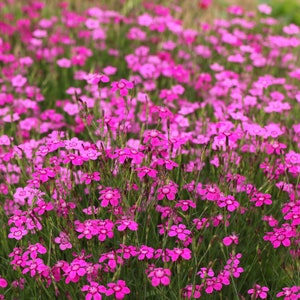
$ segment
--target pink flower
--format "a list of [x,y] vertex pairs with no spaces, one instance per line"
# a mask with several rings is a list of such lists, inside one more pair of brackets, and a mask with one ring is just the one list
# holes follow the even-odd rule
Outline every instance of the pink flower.
[[71,62],[72,61],[66,58],[62,58],[62,59],[57,60],[57,65],[62,68],[70,68],[72,64]]
[[212,3],[212,0],[200,0],[198,4],[199,7],[203,9],[207,9]]
[[29,254],[32,259],[38,258],[37,257],[38,254],[43,254],[47,253],[47,249],[42,245],[39,243],[38,243],[28,246],[27,251],[25,251],[23,255],[27,255]]
[[291,287],[284,287],[281,292],[277,293],[276,297],[283,297],[284,295],[284,300],[295,300],[300,299],[300,286],[293,286]]
[[96,282],[92,281],[91,280],[90,285],[84,285],[81,289],[81,291],[86,292],[87,292],[87,296],[86,294],[85,300],[101,300],[102,298],[101,294],[102,294],[106,293],[106,288],[102,285],[100,285]]
[[127,219],[124,219],[117,221],[116,224],[121,224],[117,227],[118,231],[125,231],[127,228],[131,230],[132,231],[137,231],[138,229],[138,223],[135,222],[135,221]]
[[178,189],[176,184],[171,183],[169,184],[164,186],[158,189],[158,194],[157,199],[160,200],[164,199],[165,197],[169,200],[174,200]]
[[229,212],[233,212],[234,211],[240,206],[239,202],[236,201],[234,197],[229,195],[230,196],[220,196],[220,198],[217,202],[218,206],[221,207],[226,207],[226,208]]
[[86,261],[82,259],[78,258],[77,258],[73,260],[70,265],[67,266],[64,270],[66,278],[66,284],[68,284],[71,282],[75,282],[75,283],[79,281],[80,277],[83,277],[86,273],[86,269],[88,265]]
[[22,226],[18,227],[11,227],[10,229],[10,233],[8,234],[8,238],[12,238],[17,240],[21,240],[23,236],[27,235],[28,231],[23,227],[25,226]]
[[223,244],[228,247],[229,246],[233,243],[237,245],[238,243],[238,236],[234,234],[231,235],[224,238],[223,239]]
[[137,168],[134,170],[138,172],[138,176],[139,178],[143,178],[146,175],[152,178],[156,178],[158,171],[154,169],[148,168],[150,167],[142,166],[144,167]]
[[118,280],[117,283],[109,283],[107,284],[108,288],[106,292],[106,296],[109,296],[114,295],[116,299],[116,300],[123,299],[125,296],[126,295],[130,293],[130,289],[126,286],[126,282],[122,280]]
[[27,82],[27,78],[22,76],[22,74],[21,76],[20,74],[12,78],[12,86],[15,87],[20,87],[25,86],[23,85]]
[[170,257],[171,257],[173,262],[174,262],[181,258],[185,260],[190,260],[192,256],[191,255],[192,253],[190,249],[186,248],[181,249],[179,248],[174,248],[173,250],[167,249],[167,252]]
[[121,198],[121,196],[118,190],[117,189],[113,189],[109,187],[101,191],[100,190],[100,195],[99,200],[101,200],[101,206],[103,207],[107,207],[110,203],[110,205],[115,207],[118,206]]
[[68,235],[66,233],[62,232],[60,232],[59,237],[57,237],[54,239],[55,243],[60,244],[59,247],[62,251],[67,250],[65,249],[70,249],[72,248],[72,244],[70,243],[70,239]]
[[154,249],[151,247],[147,247],[149,246],[142,245],[139,250],[138,255],[138,260],[150,259],[153,258],[154,254]]
[[176,203],[175,207],[180,207],[183,211],[187,211],[190,207],[192,208],[196,208],[196,204],[191,200],[179,200],[178,203]]
[[272,203],[271,196],[272,195],[268,194],[259,193],[258,192],[254,194],[251,199],[250,202],[255,202],[255,206],[258,207],[259,207],[265,204],[266,205],[271,205]]
[[6,288],[8,284],[6,280],[7,279],[1,278],[0,279],[0,287],[2,288]]
[[268,295],[269,288],[267,287],[261,287],[260,285],[256,284],[255,283],[254,288],[248,290],[248,294],[253,295],[250,297],[255,297],[255,299],[259,298],[263,299],[266,299]]
[[101,255],[99,259],[99,263],[104,263],[102,262],[107,261],[107,264],[111,270],[111,271],[115,271],[118,265],[122,265],[123,263],[123,259],[119,256],[118,256],[116,251],[112,251],[102,254]]
[[168,236],[173,237],[177,236],[179,240],[184,241],[186,240],[191,233],[191,231],[187,229],[186,230],[186,225],[182,224],[177,225],[172,225],[168,233]]
[[258,5],[258,10],[262,13],[268,15],[270,15],[272,11],[272,7],[271,7],[268,5],[263,3],[263,4]]
[[170,279],[171,273],[170,269],[159,268],[155,268],[154,270],[150,272],[148,276],[151,280],[152,286],[156,287],[157,286],[160,284],[164,285],[166,286],[170,284]]
[[112,85],[111,91],[113,92],[119,90],[121,96],[127,96],[128,94],[128,90],[134,88],[134,84],[131,82],[126,80],[126,79],[122,79],[118,82],[112,82],[111,87]]
[[100,82],[105,83],[109,82],[109,77],[105,75],[101,74],[94,73],[96,74],[87,74],[85,78],[88,84],[95,85],[96,85]]
[[189,285],[184,288],[182,292],[182,296],[187,298],[188,299],[196,299],[201,298],[201,292],[203,288],[203,284],[199,285],[195,285],[193,288],[193,285]]

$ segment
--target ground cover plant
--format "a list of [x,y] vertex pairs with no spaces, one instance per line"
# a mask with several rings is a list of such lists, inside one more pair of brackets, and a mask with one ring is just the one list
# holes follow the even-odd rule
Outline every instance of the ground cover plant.
[[[60,2],[56,9],[49,10],[46,3],[35,1],[25,4],[1,1],[0,44],[0,224],[1,236],[0,259],[0,299],[278,299],[292,300],[300,298],[300,201],[299,197],[300,153],[300,109],[299,66],[300,28],[294,24],[283,24],[270,16],[272,7],[261,3],[253,12],[231,4],[224,17],[197,24],[191,29],[184,26],[181,17],[181,7],[170,2],[165,6],[146,1],[123,12],[103,6],[92,5],[78,11],[66,2]],[[210,1],[199,1],[198,10],[206,10]]]

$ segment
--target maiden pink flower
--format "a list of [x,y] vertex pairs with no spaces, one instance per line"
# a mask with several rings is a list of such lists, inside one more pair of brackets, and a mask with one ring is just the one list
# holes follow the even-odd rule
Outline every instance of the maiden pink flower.
[[111,91],[113,92],[119,90],[121,96],[127,96],[128,94],[128,90],[132,89],[134,88],[134,84],[132,82],[128,81],[125,79],[121,79],[120,81],[116,82],[112,82],[111,87],[112,85]]
[[229,246],[233,243],[237,245],[239,241],[238,240],[238,236],[234,234],[231,235],[224,238],[223,239],[223,244],[228,247]]
[[186,225],[182,224],[177,225],[172,225],[168,233],[168,236],[173,237],[177,236],[179,240],[184,241],[188,238],[191,233],[191,231],[187,229],[186,230]]
[[257,284],[255,284],[253,288],[248,290],[248,294],[250,294],[252,299],[253,296],[256,300],[258,298],[265,299],[267,298],[269,289],[268,287],[263,287]]
[[126,286],[126,282],[123,280],[118,280],[117,283],[109,283],[107,284],[108,288],[106,292],[106,296],[109,296],[114,295],[116,299],[116,300],[120,300],[124,298],[126,294],[127,295],[130,294],[130,289]]
[[100,285],[96,282],[92,281],[91,280],[90,285],[84,285],[81,289],[81,291],[86,292],[87,292],[87,294],[85,298],[85,300],[101,300],[102,298],[101,294],[105,294],[106,292],[106,288],[102,285]]
[[18,227],[11,227],[10,229],[10,233],[8,234],[8,238],[12,238],[17,240],[21,240],[23,236],[27,235],[28,231],[23,227],[25,226],[22,226]]
[[70,239],[68,235],[66,233],[62,232],[60,232],[59,237],[57,237],[54,239],[55,243],[59,244],[59,248],[63,251],[67,249],[71,249],[72,248],[72,244],[70,243]]
[[156,287],[157,286],[161,284],[166,286],[170,284],[170,281],[171,273],[170,269],[158,268],[156,268],[148,274],[148,276],[151,280],[152,286]]

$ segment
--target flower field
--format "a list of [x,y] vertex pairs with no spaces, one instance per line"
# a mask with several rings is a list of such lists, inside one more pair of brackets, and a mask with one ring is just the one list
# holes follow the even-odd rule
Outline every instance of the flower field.
[[[0,6],[0,192],[0,299],[26,300],[31,299],[131,299],[135,300],[180,299],[242,299],[300,299],[300,55],[300,27],[295,24],[286,24],[271,16],[272,7],[262,3],[252,10],[234,5],[228,6],[221,16],[186,27],[182,6],[167,0],[164,6],[148,1],[124,1],[120,9],[85,1],[80,10],[73,2],[1,1]],[[213,3],[201,0],[195,10],[205,12]]]

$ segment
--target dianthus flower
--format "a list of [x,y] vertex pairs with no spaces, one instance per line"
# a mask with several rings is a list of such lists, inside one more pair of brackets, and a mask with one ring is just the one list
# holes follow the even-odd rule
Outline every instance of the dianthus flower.
[[158,171],[154,169],[144,166],[143,167],[137,168],[134,170],[139,174],[137,174],[140,179],[144,177],[146,175],[152,178],[156,178],[157,176]]
[[293,286],[291,287],[286,287],[282,288],[282,291],[276,294],[276,297],[284,297],[284,300],[295,300],[300,299],[300,286]]
[[250,202],[255,202],[255,206],[258,207],[259,207],[265,204],[266,205],[271,205],[272,203],[271,196],[272,195],[268,194],[259,193],[258,192],[254,194],[250,200]]
[[76,258],[76,259],[73,260],[70,265],[66,266],[66,267],[64,270],[65,274],[63,275],[66,276],[66,284],[70,284],[68,283],[73,282],[75,283],[79,281],[80,277],[83,277],[86,273],[86,269],[88,265],[88,264],[85,260]]
[[176,203],[175,207],[179,207],[184,211],[186,211],[190,208],[188,207],[195,208],[196,208],[196,204],[191,200],[179,200],[178,203]]
[[217,200],[217,205],[220,207],[224,207],[230,212],[232,212],[236,210],[240,205],[238,201],[236,201],[234,197],[229,195],[230,196],[220,196],[220,198],[221,199]]
[[128,90],[132,89],[134,88],[134,84],[132,82],[128,81],[125,79],[121,79],[120,81],[116,82],[112,82],[111,87],[112,85],[111,91],[114,92],[118,90],[120,91],[120,95],[123,96],[127,96],[128,94]]
[[174,200],[175,198],[175,196],[178,190],[177,187],[177,185],[173,183],[169,183],[168,185],[164,185],[164,186],[158,189],[158,194],[157,199],[160,200],[164,199],[165,197],[169,200]]
[[170,284],[170,279],[171,273],[170,269],[158,268],[156,268],[148,274],[148,276],[151,280],[152,286],[156,287],[157,286],[160,284],[164,285],[166,286]]
[[289,247],[291,245],[291,241],[290,239],[296,235],[295,229],[294,229],[291,227],[283,226],[286,224],[283,224],[282,228],[274,228],[274,231],[272,232],[267,232],[265,236],[262,238],[266,241],[270,241],[272,244],[274,248],[278,248],[281,244],[285,247]]
[[114,295],[116,299],[117,300],[123,299],[126,296],[124,295],[130,294],[130,289],[126,286],[126,282],[122,280],[118,280],[117,283],[109,283],[107,284],[108,288],[106,292],[106,296],[109,296]]
[[59,237],[57,237],[54,239],[55,243],[59,244],[59,248],[63,251],[67,249],[71,249],[72,248],[72,244],[70,243],[70,239],[68,235],[66,233],[62,232],[60,232]]
[[256,284],[255,284],[253,288],[248,290],[248,294],[252,295],[251,296],[251,297],[255,297],[255,299],[259,298],[264,299],[266,299],[268,295],[269,288],[267,287],[261,287],[260,285]]
[[191,231],[187,229],[186,230],[186,225],[182,224],[177,225],[172,225],[168,233],[168,236],[173,237],[177,236],[179,240],[184,241],[188,238],[191,233]]
[[103,74],[99,74],[96,73],[92,74],[87,74],[85,78],[85,80],[86,80],[88,84],[95,85],[96,85],[100,82],[105,83],[109,82],[109,77]]
[[147,245],[142,245],[139,250],[138,253],[138,260],[150,259],[153,258],[154,254],[154,249],[151,247],[145,246]]
[[36,244],[29,245],[27,249],[24,253],[23,255],[28,255],[33,259],[37,258],[38,253],[39,254],[43,254],[47,253],[47,249],[42,245],[40,243],[36,243]]
[[233,243],[237,245],[239,241],[238,240],[238,236],[234,234],[231,235],[224,238],[223,239],[223,244],[228,247],[229,246]]
[[28,231],[23,227],[25,226],[22,226],[18,227],[11,227],[10,229],[10,233],[8,234],[8,238],[12,238],[17,240],[21,240],[23,236],[27,235]]
[[108,188],[103,189],[105,190],[100,191],[100,195],[99,200],[101,200],[101,205],[102,207],[106,207],[110,204],[112,206],[118,206],[119,202],[121,198],[120,192],[116,189]]
[[106,288],[102,285],[100,285],[96,282],[92,281],[91,280],[90,285],[84,285],[81,289],[81,291],[86,292],[87,292],[87,294],[85,298],[85,300],[101,300],[102,298],[101,294],[105,294],[106,292]]
[[99,259],[99,263],[104,263],[102,262],[107,261],[107,264],[111,270],[115,270],[117,266],[123,264],[123,259],[119,256],[118,256],[116,251],[112,251],[102,254],[101,255]]
[[182,295],[184,298],[191,299],[196,299],[201,298],[201,292],[203,288],[203,284],[199,285],[195,285],[193,288],[193,285],[187,285],[182,291]]

